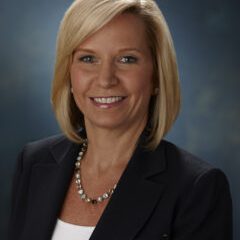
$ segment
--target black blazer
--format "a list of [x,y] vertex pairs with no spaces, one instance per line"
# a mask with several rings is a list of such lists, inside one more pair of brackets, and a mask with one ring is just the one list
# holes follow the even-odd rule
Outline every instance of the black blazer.
[[[217,169],[166,141],[162,141],[154,152],[146,151],[142,146],[145,137],[143,133],[134,153],[120,179],[117,187],[102,215],[92,235],[90,240],[159,240],[163,239],[182,240],[232,240],[232,210],[231,199],[228,182],[222,171]],[[74,171],[74,163],[80,147],[61,136],[55,136],[29,144],[25,147],[19,157],[13,183],[12,210],[9,227],[9,240],[50,240],[65,197],[68,187]]]

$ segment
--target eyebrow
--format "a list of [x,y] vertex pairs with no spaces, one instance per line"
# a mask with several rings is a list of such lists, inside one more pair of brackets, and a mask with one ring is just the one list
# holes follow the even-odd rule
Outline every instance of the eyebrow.
[[[119,52],[130,51],[135,51],[141,54],[143,53],[140,49],[136,48],[131,48],[127,47],[129,48],[123,48],[119,49]],[[74,52],[82,51],[86,52],[95,53],[95,51],[91,49],[85,48],[77,48]]]
[[73,52],[76,52],[81,51],[94,53],[94,51],[90,49],[84,48],[78,48]]
[[141,53],[143,52],[139,49],[137,48],[122,48],[122,50],[121,48],[119,52],[126,51],[135,51]]

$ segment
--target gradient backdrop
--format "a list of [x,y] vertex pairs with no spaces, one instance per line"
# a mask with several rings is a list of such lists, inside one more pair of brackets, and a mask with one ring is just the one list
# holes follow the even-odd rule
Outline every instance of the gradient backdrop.
[[[229,0],[203,0],[199,1],[187,0],[162,0],[158,2],[169,24],[174,39],[178,57],[183,98],[182,109],[180,116],[167,138],[196,155],[210,162],[224,171],[228,177],[233,198],[234,212],[234,240],[240,239],[239,223],[240,219],[240,193],[239,189],[240,177],[240,113],[239,102],[240,76],[239,45],[240,41],[239,22],[239,1]],[[64,12],[72,1],[68,0],[21,0],[2,0],[0,6],[0,88],[1,92],[0,115],[1,140],[0,145],[0,195],[0,233],[1,239],[6,239],[6,228],[8,219],[11,183],[13,171],[17,154],[26,142],[38,139],[59,132],[50,104],[50,88],[54,62],[55,40],[59,24]]]

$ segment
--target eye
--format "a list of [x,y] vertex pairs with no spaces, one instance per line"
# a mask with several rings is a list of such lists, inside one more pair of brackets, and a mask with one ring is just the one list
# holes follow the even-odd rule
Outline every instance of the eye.
[[122,57],[121,57],[120,61],[125,64],[127,63],[132,64],[132,63],[136,63],[138,59],[136,57],[130,56],[124,56]]
[[96,62],[96,58],[95,57],[90,55],[85,55],[87,56],[83,56],[79,58],[80,63],[81,62],[88,63],[92,63]]

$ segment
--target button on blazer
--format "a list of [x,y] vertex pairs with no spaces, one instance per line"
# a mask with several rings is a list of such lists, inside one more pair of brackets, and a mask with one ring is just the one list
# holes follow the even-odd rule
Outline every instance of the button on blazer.
[[[176,240],[232,240],[232,204],[228,182],[224,173],[220,170],[166,141],[162,140],[158,147],[153,151],[146,150],[143,145],[146,136],[142,133],[136,148],[119,181],[117,187],[94,230],[90,240],[165,240],[169,239]],[[58,217],[60,213],[74,170],[76,157],[80,149],[79,145],[71,142],[62,135],[58,135],[26,145],[19,156],[13,182],[12,195],[12,208],[9,225],[9,240],[50,240]]]

